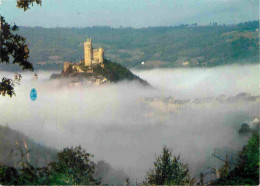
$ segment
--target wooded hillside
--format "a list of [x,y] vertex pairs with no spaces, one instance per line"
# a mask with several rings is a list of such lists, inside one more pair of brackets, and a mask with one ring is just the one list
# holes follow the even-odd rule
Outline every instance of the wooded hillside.
[[[105,50],[105,57],[110,60],[121,64],[127,67],[138,68],[175,67],[190,66],[188,67],[201,66],[213,66],[234,63],[257,63],[259,54],[259,33],[258,29],[259,25],[259,21],[252,21],[234,25],[219,25],[199,26],[196,24],[171,27],[153,27],[136,29],[132,28],[91,27],[83,28],[52,28],[30,27],[20,27],[19,33],[24,36],[29,44],[30,54],[30,61],[33,63],[36,70],[43,69],[61,69],[64,61],[68,61],[77,62],[83,58],[83,43],[87,38],[92,37],[94,48],[102,46]],[[2,68],[16,68],[10,65]],[[140,64],[144,61],[144,65]]]

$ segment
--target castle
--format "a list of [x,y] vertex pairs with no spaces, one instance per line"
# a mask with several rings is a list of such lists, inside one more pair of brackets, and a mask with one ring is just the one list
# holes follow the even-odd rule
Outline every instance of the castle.
[[84,63],[84,66],[87,67],[87,73],[93,73],[93,66],[100,65],[103,69],[104,67],[104,48],[94,49],[93,50],[91,38],[86,40],[88,41],[84,42],[84,60],[80,62],[80,64],[74,64],[76,63],[66,62],[64,64],[64,68],[63,72],[65,73],[73,71],[74,72],[81,73],[85,72],[81,69],[80,65],[82,63]]
[[94,65],[99,64],[102,66],[104,66],[104,50],[103,48],[95,49],[92,48],[92,43],[91,39],[88,39],[84,44],[84,60],[85,66],[90,66]]

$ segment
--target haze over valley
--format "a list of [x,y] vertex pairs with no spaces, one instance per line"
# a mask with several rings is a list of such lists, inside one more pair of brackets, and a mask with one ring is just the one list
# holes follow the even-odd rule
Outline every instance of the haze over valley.
[[259,0],[75,0],[0,0],[0,185],[117,185],[134,186],[157,185],[259,185],[260,74],[259,45]]
[[[144,178],[146,171],[151,167],[155,154],[159,153],[163,145],[172,148],[174,153],[180,154],[182,159],[189,164],[192,173],[195,177],[208,166],[220,166],[220,162],[211,157],[211,153],[216,149],[221,153],[226,150],[236,152],[245,144],[246,138],[240,136],[238,131],[243,122],[252,122],[255,118],[259,119],[259,102],[239,101],[230,103],[226,102],[220,103],[212,101],[212,105],[198,104],[192,107],[188,105],[182,109],[174,111],[161,110],[142,103],[143,99],[154,97],[160,98],[173,97],[177,99],[188,99],[217,97],[223,94],[227,96],[235,96],[240,93],[249,93],[253,96],[259,96],[259,65],[238,65],[210,68],[186,69],[159,69],[140,71],[133,71],[140,77],[148,81],[153,87],[145,87],[139,83],[126,81],[98,86],[71,87],[67,86],[61,88],[59,80],[48,80],[52,72],[38,71],[39,81],[32,81],[32,73],[22,73],[21,85],[15,88],[17,95],[11,99],[7,97],[2,97],[0,115],[2,125],[7,125],[13,129],[21,131],[35,141],[52,148],[61,149],[65,147],[80,145],[95,155],[95,160],[105,160],[117,169],[122,169],[129,174],[130,179],[135,180],[136,178],[140,181]],[[29,93],[32,88],[36,88],[39,96],[35,102],[30,101]],[[13,76],[13,73],[7,72],[3,74],[7,77]]]

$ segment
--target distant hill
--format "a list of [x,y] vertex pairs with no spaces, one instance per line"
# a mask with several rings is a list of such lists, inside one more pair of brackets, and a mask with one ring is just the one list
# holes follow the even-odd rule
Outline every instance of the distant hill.
[[[29,161],[30,164],[35,166],[36,167],[40,167],[45,166],[51,161],[52,161],[56,160],[57,150],[46,147],[42,145],[36,143],[23,134],[15,130],[8,128],[10,127],[0,125],[0,165],[2,164],[14,167],[18,166],[22,158],[21,154],[24,154],[24,157],[25,161]],[[28,151],[28,156],[27,154]]]
[[[94,48],[103,47],[105,50],[105,57],[124,66],[134,68],[179,67],[214,66],[233,63],[259,63],[259,22],[257,21],[246,22],[235,25],[217,25],[216,23],[206,26],[200,26],[196,24],[171,27],[153,27],[136,29],[132,28],[91,27],[83,28],[52,28],[30,27],[20,27],[19,33],[26,37],[29,44],[30,52],[30,59],[36,70],[43,69],[62,69],[63,63],[65,61],[77,62],[83,58],[83,42],[90,37],[95,41]],[[14,69],[15,67],[11,65],[1,65],[1,69]]]

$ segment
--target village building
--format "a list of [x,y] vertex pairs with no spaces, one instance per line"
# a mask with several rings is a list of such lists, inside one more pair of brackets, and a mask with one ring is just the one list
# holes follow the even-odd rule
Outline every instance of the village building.
[[35,73],[33,77],[33,80],[38,80],[38,75]]

